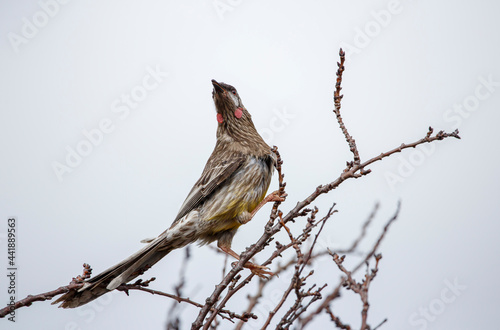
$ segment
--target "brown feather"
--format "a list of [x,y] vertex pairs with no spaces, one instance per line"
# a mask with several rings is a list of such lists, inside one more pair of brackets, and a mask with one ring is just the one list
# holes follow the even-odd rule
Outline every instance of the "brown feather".
[[[171,226],[141,250],[114,266],[86,281],[82,289],[69,291],[53,303],[63,302],[59,307],[70,308],[81,306],[114,289],[123,283],[127,283],[147,270],[171,251],[196,241],[207,244],[216,240],[223,246],[229,246],[238,227],[247,220],[250,213],[263,199],[269,186],[276,159],[270,148],[258,133],[249,114],[234,87],[223,83],[212,81],[214,89],[213,97],[217,112],[223,118],[217,128],[217,143],[199,179],[195,184],[179,211]],[[235,110],[241,111],[241,117],[235,116]]]

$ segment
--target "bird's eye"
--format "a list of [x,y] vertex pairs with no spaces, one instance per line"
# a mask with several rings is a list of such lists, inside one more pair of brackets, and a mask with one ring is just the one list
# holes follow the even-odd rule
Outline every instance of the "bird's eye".
[[233,94],[236,95],[236,91],[232,91]]

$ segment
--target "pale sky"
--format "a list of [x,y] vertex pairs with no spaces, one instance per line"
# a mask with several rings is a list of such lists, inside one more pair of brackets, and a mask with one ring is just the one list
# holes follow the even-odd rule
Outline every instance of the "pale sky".
[[[388,317],[383,329],[497,329],[499,288],[495,284],[500,271],[498,138],[500,94],[499,5],[492,1],[398,1],[316,2],[211,0],[200,2],[122,1],[91,2],[46,0],[21,2],[9,0],[0,3],[0,123],[2,159],[0,166],[0,264],[7,274],[7,218],[17,219],[17,299],[55,289],[81,273],[83,262],[90,263],[96,274],[141,248],[140,240],[157,235],[170,225],[188,192],[198,178],[215,143],[216,118],[211,95],[211,78],[236,86],[259,131],[269,144],[278,146],[285,163],[288,198],[281,208],[285,213],[317,187],[338,177],[352,156],[332,112],[336,65],[339,47],[348,51],[343,86],[342,114],[364,161],[401,144],[424,138],[429,124],[437,131],[460,129],[461,140],[451,139],[409,150],[371,166],[372,174],[346,183],[315,202],[323,215],[334,201],[338,211],[323,232],[322,247],[343,248],[352,242],[376,201],[382,206],[361,249],[367,252],[401,199],[403,209],[380,248],[383,257],[371,288],[369,318],[372,327]],[[42,301],[17,311],[15,324],[3,319],[2,329],[163,329],[172,300],[134,291],[130,297],[115,292],[79,309],[63,310]],[[192,246],[185,295],[202,303],[220,280],[224,258],[208,247]],[[184,253],[176,250],[153,267],[142,278],[158,277],[152,288],[173,293]],[[238,254],[260,237],[271,206],[267,205],[250,224],[241,227],[232,244]],[[354,328],[360,328],[360,299],[345,291],[345,299],[333,303],[334,312]],[[323,259],[313,279],[317,284],[330,283],[325,292],[336,285],[340,274],[329,259]],[[199,309],[185,305],[182,310],[182,328],[189,328]],[[269,285],[268,294],[284,288],[292,273],[286,273]],[[239,313],[246,307],[246,292],[242,293],[228,306]],[[8,302],[6,275],[0,278],[0,304]],[[309,328],[330,326],[327,315],[322,315]],[[264,318],[247,323],[245,329],[259,329]],[[219,329],[233,329],[233,325],[225,320]],[[275,178],[270,189],[278,189]],[[266,250],[256,261],[264,261]]]

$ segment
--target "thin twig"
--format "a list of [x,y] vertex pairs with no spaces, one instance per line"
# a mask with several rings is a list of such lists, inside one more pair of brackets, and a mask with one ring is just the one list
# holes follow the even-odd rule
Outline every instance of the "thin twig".
[[84,285],[84,280],[90,278],[92,270],[89,264],[83,263],[83,273],[72,279],[68,286],[62,286],[55,290],[35,295],[29,295],[25,298],[18,301],[13,304],[6,307],[0,309],[0,319],[6,316],[18,308],[31,306],[33,302],[51,300],[55,296],[79,289]]
[[[203,305],[181,296],[182,282],[176,289],[176,295],[150,289],[146,287],[153,279],[144,282],[139,280],[133,284],[123,284],[117,289],[126,293],[130,290],[137,290],[168,297],[180,302],[188,303],[200,308],[198,316],[192,324],[192,329],[199,329],[204,325],[204,329],[215,328],[219,325],[218,315],[233,322],[233,319],[239,319],[238,329],[250,318],[257,318],[251,312],[264,292],[264,288],[272,279],[260,282],[256,295],[249,298],[249,305],[244,313],[240,315],[223,308],[229,299],[250,282],[254,276],[253,272],[241,281],[240,273],[243,269],[243,265],[272,242],[275,234],[285,229],[289,235],[291,242],[283,245],[276,241],[276,248],[262,266],[268,266],[284,252],[291,248],[295,249],[296,257],[278,267],[275,273],[276,275],[295,264],[295,271],[289,287],[282,297],[282,302],[274,310],[279,310],[291,292],[295,292],[296,298],[295,302],[278,324],[278,328],[288,327],[315,302],[322,298],[321,293],[326,284],[318,288],[315,283],[307,290],[302,289],[312,272],[304,276],[301,275],[305,268],[314,259],[324,254],[324,252],[312,253],[326,220],[313,221],[317,210],[306,208],[320,196],[328,193],[350,178],[357,179],[370,173],[369,165],[409,148],[414,148],[422,144],[453,137],[460,139],[458,129],[449,134],[441,131],[433,135],[434,131],[430,126],[425,136],[417,141],[399,146],[362,162],[354,139],[349,133],[344,123],[340,112],[343,95],[340,94],[345,58],[345,54],[341,48],[334,94],[335,114],[337,121],[353,155],[353,161],[348,162],[346,167],[338,178],[317,188],[285,214],[279,209],[281,202],[275,202],[268,221],[260,238],[240,255],[240,259],[223,278]],[[84,280],[90,276],[90,266],[86,265],[87,273],[74,279],[68,286],[63,286],[55,290],[33,296],[29,296],[0,310],[0,317],[4,317],[17,308],[30,305],[34,302],[48,300],[57,295],[81,288],[84,284]],[[346,281],[341,281],[322,301],[316,309],[300,321],[301,327],[306,326],[314,317],[324,310],[342,324],[329,308],[331,302],[339,296],[342,285]],[[373,271],[367,273],[358,293],[363,301],[362,320],[362,329],[367,328],[368,300],[368,290],[369,284],[375,275],[379,259]],[[372,249],[355,268],[349,271],[353,274],[372,258],[376,253],[389,227],[399,214],[400,203],[393,218],[389,220]],[[302,233],[295,238],[286,224],[304,216],[310,216]],[[282,161],[276,146],[273,150],[277,157],[276,167],[278,174],[280,197],[286,197],[284,177],[282,170]],[[365,236],[367,229],[377,210],[378,204],[363,226],[359,237],[346,252],[353,252]],[[311,234],[311,230],[320,224],[321,226],[306,254],[302,254],[301,245]],[[352,278],[351,286],[357,283]],[[306,298],[310,298],[308,302],[304,302]],[[227,290],[225,296],[221,295]],[[337,262],[341,258],[337,256]]]
[[72,290],[80,289],[83,285],[83,283],[73,283],[66,286],[62,286],[55,290],[50,291],[43,293],[35,295],[29,295],[25,298],[18,301],[14,304],[0,309],[0,319],[6,316],[13,311],[19,308],[31,306],[33,302],[50,300],[54,297],[58,295],[66,293]]
[[335,88],[334,95],[334,103],[335,107],[333,111],[335,114],[339,125],[342,131],[349,146],[350,150],[353,154],[355,160],[351,163],[347,163],[349,167],[360,164],[360,159],[359,152],[356,145],[355,141],[352,137],[348,132],[344,124],[340,113],[341,105],[341,101],[344,96],[339,93],[342,89],[341,85],[342,81],[342,75],[345,69],[344,65],[345,59],[345,52],[340,48],[339,54],[340,58],[340,62],[337,62],[338,69],[336,75],[337,75]]
[[[348,273],[353,274],[358,270],[364,265],[366,264],[368,260],[374,256],[381,242],[385,236],[390,226],[397,218],[399,214],[400,210],[401,202],[398,202],[397,208],[394,215],[387,222],[373,247],[359,263]],[[341,281],[335,288],[321,303],[317,308],[306,317],[301,320],[301,327],[304,328],[316,315],[320,314],[323,310],[329,306],[332,301],[340,296],[340,291],[342,287],[345,282]],[[344,257],[338,257],[337,253],[329,252],[333,256],[337,255],[338,260],[341,262],[343,261]],[[335,256],[334,259],[335,262]]]
[[[179,330],[181,327],[180,311],[181,305],[175,302],[172,302],[171,306],[168,312],[167,321],[167,330]],[[188,246],[185,250],[185,256],[183,260],[179,273],[179,280],[178,284],[174,287],[175,291],[177,297],[181,297],[183,294],[183,290],[185,283],[185,276],[188,262],[190,258],[190,247]]]
[[379,208],[379,203],[376,203],[372,211],[362,226],[362,228],[360,234],[355,240],[349,248],[345,250],[336,250],[334,251],[340,254],[346,254],[354,252],[361,241],[366,235],[367,229],[375,217],[376,214]]
[[378,329],[389,320],[387,318],[383,320],[380,324],[373,328],[373,330],[377,330]]
[[[148,288],[149,283],[155,280],[154,277],[147,281],[138,280],[133,284],[121,284],[116,290],[125,292],[128,295],[129,290],[136,290],[151,293],[149,294],[164,296],[175,300],[180,303],[181,302],[188,303],[199,308],[203,308],[205,305],[199,303],[192,300],[188,298],[179,297],[179,296]],[[227,319],[237,318],[245,321],[251,318],[256,318],[256,316],[252,314],[246,314],[240,315],[228,310],[222,309],[218,311],[221,316]],[[227,316],[221,315],[226,314]]]
[[[305,292],[301,289],[306,283],[306,279],[313,274],[314,270],[304,277],[301,277],[302,273],[309,261],[318,237],[323,229],[326,222],[335,211],[333,210],[335,203],[323,218],[319,222],[314,222],[315,216],[319,209],[315,208],[311,215],[303,232],[303,239],[294,238],[288,229],[290,239],[296,252],[297,258],[295,265],[295,271],[288,288],[286,289],[277,305],[270,313],[263,327],[264,329],[270,324],[271,320],[277,312],[283,305],[292,290],[295,290],[296,298],[296,303],[285,313],[278,326],[281,327],[290,322],[290,323],[303,312],[309,305],[320,297],[319,293],[326,285],[311,293],[312,288]],[[320,222],[321,225],[307,254],[305,256],[300,249],[301,244],[309,237],[310,228],[317,226]],[[313,296],[313,298],[305,308],[305,309],[302,306],[302,301],[309,296]],[[301,312],[298,310],[302,307]]]
[[330,308],[330,306],[328,306],[325,308],[325,312],[330,316],[331,320],[335,323],[336,327],[342,329],[347,330],[351,330],[351,326],[342,322],[339,317],[336,317],[333,313]]
[[[450,137],[460,138],[457,131],[450,133],[439,132],[434,136],[432,136],[433,131],[430,127],[425,137],[415,142],[408,144],[403,144],[396,148],[372,158],[365,162],[361,163],[354,139],[349,135],[340,115],[340,101],[343,97],[340,95],[343,67],[343,50],[340,51],[341,60],[337,74],[336,90],[334,94],[334,100],[336,104],[335,112],[342,130],[354,155],[354,161],[350,163],[337,179],[327,184],[318,186],[308,197],[300,202],[285,215],[281,216],[282,213],[278,209],[280,202],[275,202],[272,209],[270,217],[263,234],[256,243],[247,248],[240,256],[240,260],[219,284],[206,301],[206,307],[201,310],[192,325],[192,329],[200,329],[210,309],[218,300],[222,293],[227,287],[234,277],[243,269],[243,265],[270,243],[274,235],[282,229],[283,225],[303,215],[305,208],[313,202],[319,196],[327,193],[336,188],[346,180],[352,178],[359,178],[370,173],[371,170],[364,169],[369,165],[390,156],[407,148],[412,148],[424,143],[428,143]],[[277,170],[278,170],[280,186],[280,193],[284,193],[284,189],[283,176],[281,172],[281,159],[278,154]],[[335,289],[329,297],[333,299],[331,295],[335,296],[339,293]],[[275,223],[275,219],[280,216],[281,221]],[[276,146],[273,150],[277,151]]]

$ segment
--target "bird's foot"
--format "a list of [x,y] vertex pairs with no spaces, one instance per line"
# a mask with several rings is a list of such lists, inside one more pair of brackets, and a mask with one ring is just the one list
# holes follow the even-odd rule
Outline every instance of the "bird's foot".
[[253,274],[258,276],[263,279],[268,279],[276,274],[272,273],[274,272],[270,272],[268,267],[254,264],[249,262],[247,262],[244,266],[244,267],[249,269]]
[[286,192],[282,195],[281,195],[279,190],[276,190],[267,196],[264,200],[267,202],[284,202],[287,196]]
[[273,192],[264,198],[259,204],[251,213],[248,219],[243,223],[250,221],[261,208],[263,206],[267,203],[270,202],[282,202],[286,200],[287,195],[286,193],[280,194],[279,190]]

